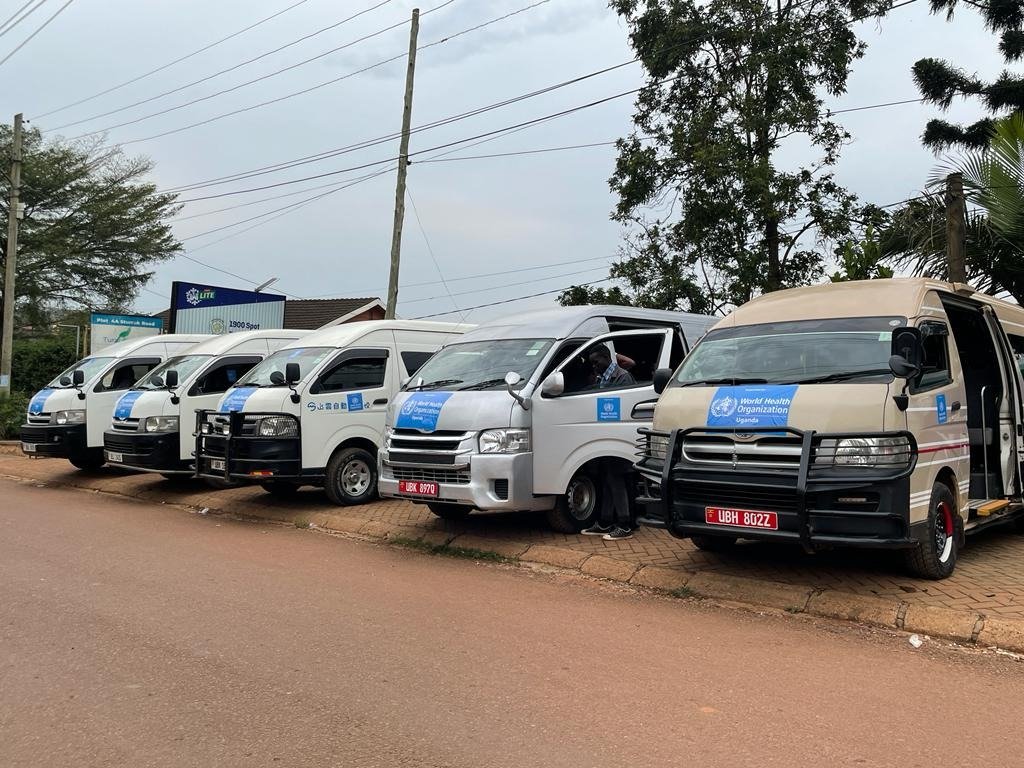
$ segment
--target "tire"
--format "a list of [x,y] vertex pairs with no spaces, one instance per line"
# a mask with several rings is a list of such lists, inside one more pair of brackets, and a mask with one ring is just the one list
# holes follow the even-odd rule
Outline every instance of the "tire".
[[355,447],[350,447],[335,452],[327,466],[324,488],[328,499],[336,505],[351,506],[367,503],[377,496],[377,469],[375,457],[365,450]]
[[106,463],[103,448],[88,448],[83,451],[74,453],[68,457],[69,462],[79,470],[88,471],[96,471],[103,467]]
[[689,537],[692,542],[697,549],[702,551],[716,553],[727,552],[733,550],[737,542],[737,538],[732,536],[722,536],[702,535],[698,534]]
[[430,502],[426,505],[432,513],[441,519],[451,521],[463,520],[472,512],[473,508],[469,506],[449,503]]
[[600,492],[596,476],[581,468],[571,479],[565,493],[557,499],[555,507],[547,512],[548,522],[552,529],[562,533],[575,534],[595,523],[600,507]]
[[963,534],[961,517],[957,514],[955,501],[948,487],[940,482],[933,485],[927,521],[927,536],[915,549],[907,551],[905,556],[908,569],[918,577],[934,580],[945,579],[953,573],[958,559],[960,542]]
[[269,481],[260,484],[264,491],[276,498],[291,498],[295,496],[298,491],[300,486],[294,483],[282,481]]

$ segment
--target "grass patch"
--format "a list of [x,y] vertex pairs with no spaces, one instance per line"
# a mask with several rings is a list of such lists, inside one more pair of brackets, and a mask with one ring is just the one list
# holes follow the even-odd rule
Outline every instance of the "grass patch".
[[403,537],[389,538],[390,543],[427,554],[455,558],[476,560],[500,563],[515,563],[515,558],[508,557],[495,552],[473,548],[435,544],[420,540]]
[[300,529],[307,529],[311,527],[309,522],[305,521],[298,521],[294,523],[294,527]]
[[683,599],[697,597],[696,593],[692,590],[684,586],[674,589],[669,593],[674,597]]

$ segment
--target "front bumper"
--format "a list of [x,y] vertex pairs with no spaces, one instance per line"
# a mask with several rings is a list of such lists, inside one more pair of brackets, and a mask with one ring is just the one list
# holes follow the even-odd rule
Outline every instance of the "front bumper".
[[[104,444],[105,458],[108,464],[146,472],[175,473],[191,473],[190,462],[180,460],[180,432],[153,433],[127,432],[116,430],[107,430],[104,434]],[[111,458],[111,454],[120,455],[120,460],[116,461]]]
[[83,452],[87,449],[87,433],[85,424],[65,425],[38,425],[26,424],[21,426],[20,435],[23,452],[27,455],[60,458],[67,458],[72,455]]
[[[379,474],[378,485],[381,496],[407,499],[417,502],[434,502],[459,504],[486,511],[542,511],[553,507],[555,499],[550,496],[534,496],[533,491],[533,453],[501,454],[476,454],[460,455],[458,463],[453,465],[419,464],[390,461],[390,451],[384,449],[378,453]],[[427,497],[400,493],[398,484],[403,480],[438,483],[438,497]]]
[[[637,465],[641,486],[637,501],[642,508],[639,523],[667,529],[672,535],[683,538],[695,535],[730,536],[756,540],[796,542],[811,550],[824,546],[852,546],[865,548],[900,549],[917,547],[922,533],[921,526],[910,527],[910,476],[916,463],[916,444],[908,434],[913,456],[908,467],[895,469],[857,469],[816,466],[813,462],[813,451],[822,438],[835,437],[790,429],[786,431],[800,437],[801,453],[798,467],[793,471],[765,468],[714,466],[688,460],[680,448],[680,439],[697,430],[678,430],[669,434],[665,461],[642,457]],[[708,507],[760,512],[773,512],[777,516],[778,530],[711,524],[705,520]]]
[[[220,413],[216,411],[199,411],[197,415],[195,472],[196,476],[243,482],[265,482],[269,480],[298,480],[315,483],[323,480],[325,469],[303,470],[301,458],[301,424],[295,437],[261,437],[245,433],[244,417],[285,416],[277,413]],[[227,433],[203,433],[203,423],[227,429]]]

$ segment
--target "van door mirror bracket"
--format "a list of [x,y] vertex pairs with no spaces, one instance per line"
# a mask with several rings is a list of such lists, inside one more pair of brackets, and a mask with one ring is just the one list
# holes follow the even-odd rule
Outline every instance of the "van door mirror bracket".
[[300,403],[301,398],[294,385],[301,380],[301,372],[299,364],[294,362],[286,363],[284,378],[291,391],[290,399],[292,403],[296,404]]
[[72,372],[71,381],[72,385],[77,391],[77,396],[79,400],[86,400],[86,395],[81,389],[85,381],[84,372],[82,369],[77,369]]
[[180,399],[175,390],[179,383],[179,376],[177,370],[172,369],[167,371],[164,382],[164,384],[169,392],[171,403],[176,405],[180,403]]
[[528,398],[525,398],[512,388],[522,382],[522,376],[517,372],[513,371],[509,371],[504,378],[506,389],[510,396],[515,399],[524,410],[530,410],[531,402]]

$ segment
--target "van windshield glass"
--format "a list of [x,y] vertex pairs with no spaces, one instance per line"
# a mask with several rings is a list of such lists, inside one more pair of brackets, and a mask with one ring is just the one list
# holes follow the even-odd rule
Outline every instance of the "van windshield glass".
[[[89,357],[79,361],[65,370],[46,386],[49,388],[63,388],[72,386],[71,380],[72,374],[75,370],[82,370],[84,375],[84,382],[87,383],[104,370],[107,366],[114,358],[108,357]],[[66,378],[67,383],[61,383]]]
[[503,339],[499,340],[457,343],[445,347],[424,364],[406,386],[406,390],[446,388],[451,390],[488,389],[504,388],[504,377],[510,372],[517,372],[524,381],[530,378],[553,344],[553,339]]
[[279,384],[272,381],[272,376],[276,371],[283,376],[288,363],[298,363],[300,371],[300,380],[304,378],[318,366],[335,349],[328,347],[314,347],[312,348],[300,348],[282,349],[267,358],[255,367],[235,386],[242,387],[260,387],[283,386],[283,381]]
[[712,386],[734,384],[779,384],[875,381],[893,379],[888,365],[893,330],[906,324],[905,318],[873,317],[784,322],[718,329],[707,334],[684,361],[675,378],[676,386]]
[[177,370],[179,383],[184,383],[194,373],[207,362],[212,359],[213,355],[189,355],[171,358],[160,365],[143,378],[133,389],[142,390],[153,390],[165,388],[165,381],[167,370]]

